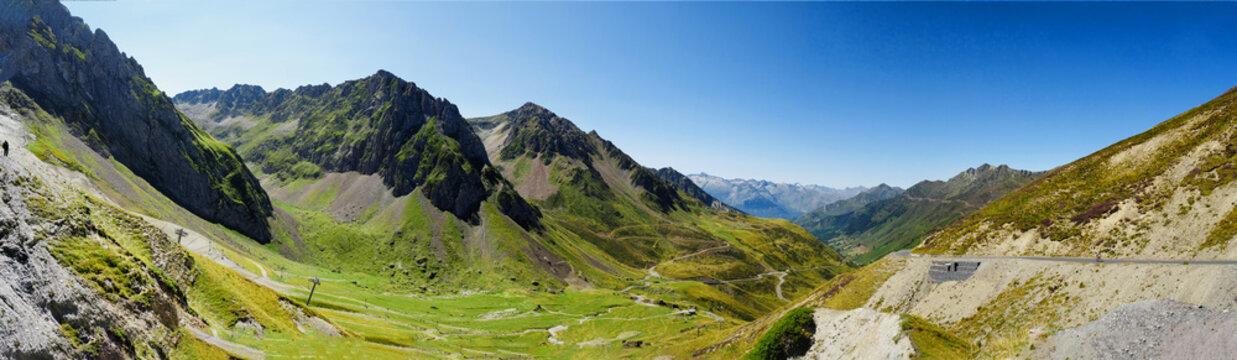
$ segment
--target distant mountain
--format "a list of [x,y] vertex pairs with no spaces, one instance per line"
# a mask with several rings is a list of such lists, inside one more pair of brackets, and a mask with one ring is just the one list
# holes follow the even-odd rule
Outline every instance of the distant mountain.
[[681,191],[710,207],[715,209],[733,212],[741,212],[741,211],[728,205],[712,196],[698,186],[689,178],[681,173],[670,167],[655,170],[655,174],[660,178],[673,185]]
[[700,187],[714,197],[740,210],[755,216],[793,220],[804,213],[834,202],[852,197],[865,190],[864,186],[839,189],[816,185],[776,183],[763,180],[741,179],[727,179],[702,173],[687,176]]
[[1032,181],[1042,173],[1012,169],[1005,165],[995,166],[985,164],[977,168],[968,169],[946,181],[923,181],[902,192],[894,188],[878,187],[857,196],[852,201],[835,203],[801,216],[795,221],[830,246],[859,263],[867,263],[894,251],[913,247],[931,232],[958,220],[994,200]]
[[876,187],[870,188],[850,198],[835,202],[814,210],[800,217],[818,215],[839,215],[855,211],[871,203],[895,197],[902,194],[905,190],[897,187],[892,187],[882,183]]

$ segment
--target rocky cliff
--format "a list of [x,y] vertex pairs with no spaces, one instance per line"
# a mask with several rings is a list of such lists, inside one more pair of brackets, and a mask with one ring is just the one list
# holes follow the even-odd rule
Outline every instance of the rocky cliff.
[[205,219],[223,224],[259,241],[268,241],[270,236],[267,220],[272,211],[268,197],[231,147],[218,142],[175,109],[170,99],[154,86],[134,59],[122,54],[102,30],[92,31],[57,2],[6,0],[0,12],[0,80],[9,82],[49,113],[64,120],[75,134],[101,154],[112,157],[182,206]]

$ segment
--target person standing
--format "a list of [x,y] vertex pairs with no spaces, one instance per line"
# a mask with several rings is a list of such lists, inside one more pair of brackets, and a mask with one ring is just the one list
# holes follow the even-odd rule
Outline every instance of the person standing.
[[7,157],[9,154],[9,144],[6,139],[1,146],[2,146],[4,155],[5,156]]

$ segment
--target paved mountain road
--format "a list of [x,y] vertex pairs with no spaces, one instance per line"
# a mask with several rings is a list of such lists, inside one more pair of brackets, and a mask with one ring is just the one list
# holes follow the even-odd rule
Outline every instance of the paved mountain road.
[[1018,256],[969,256],[965,255],[953,256],[911,254],[909,250],[902,250],[890,254],[897,256],[923,258],[944,261],[952,260],[963,261],[1008,260],[1047,261],[1055,262],[1113,264],[1168,264],[1191,265],[1237,265],[1237,260],[1206,260],[1184,259],[1133,259],[1111,258],[1103,258],[1098,263],[1095,258],[1077,257]]

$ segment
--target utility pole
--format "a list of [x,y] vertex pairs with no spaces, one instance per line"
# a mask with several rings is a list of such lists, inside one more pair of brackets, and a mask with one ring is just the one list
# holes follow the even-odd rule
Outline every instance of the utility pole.
[[309,306],[313,295],[317,285],[319,284],[319,279],[316,277],[310,279],[311,283],[312,283],[311,287],[311,291],[307,299],[306,307],[307,306]]
[[178,244],[182,244],[182,241],[183,237],[187,235],[187,232],[182,228],[180,228],[174,233],[178,235]]

